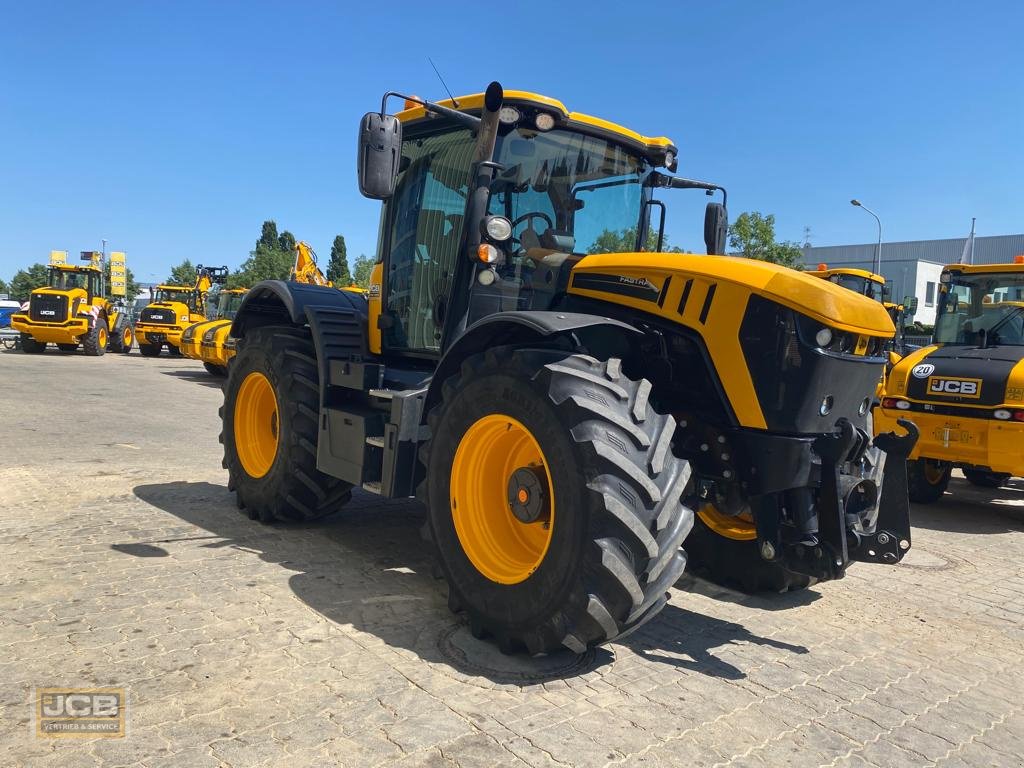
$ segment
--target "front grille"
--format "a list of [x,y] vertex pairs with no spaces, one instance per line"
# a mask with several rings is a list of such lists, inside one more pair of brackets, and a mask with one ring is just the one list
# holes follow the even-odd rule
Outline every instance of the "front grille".
[[140,317],[140,322],[145,323],[162,324],[173,325],[176,320],[174,309],[155,307],[147,307],[142,310]]
[[67,296],[45,294],[32,294],[30,298],[30,318],[34,321],[59,323],[67,320],[68,306]]

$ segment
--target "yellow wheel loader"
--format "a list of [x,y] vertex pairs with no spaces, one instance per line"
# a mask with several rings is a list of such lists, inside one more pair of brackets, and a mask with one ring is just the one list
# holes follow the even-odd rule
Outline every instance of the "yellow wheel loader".
[[181,351],[184,356],[202,361],[206,370],[213,375],[221,377],[226,376],[228,362],[233,354],[233,348],[229,349],[225,346],[230,331],[231,323],[248,289],[244,288],[222,289],[218,294],[215,318],[188,327],[181,335]]
[[[106,351],[130,353],[134,338],[128,314],[117,296],[124,296],[124,282],[110,286],[105,285],[101,252],[81,252],[81,259],[89,263],[85,265],[68,264],[63,260],[49,264],[47,286],[32,290],[26,311],[11,314],[11,328],[21,333],[21,348],[25,353],[36,354],[45,352],[49,343],[54,343],[61,352],[73,352],[80,347],[87,356],[102,356]],[[121,257],[119,264],[124,265],[123,254],[116,254]]]
[[949,265],[942,270],[933,344],[908,354],[894,367],[887,379],[880,407],[874,411],[875,430],[889,429],[899,418],[913,420],[921,434],[908,467],[910,500],[923,503],[939,501],[946,491],[953,467],[961,467],[968,481],[980,487],[998,487],[1013,475],[1024,476],[1024,340],[1024,257],[1017,257],[1016,263],[987,265]]
[[[502,651],[581,651],[633,631],[658,613],[687,562],[681,544],[702,528],[697,550],[717,575],[774,586],[778,581],[840,578],[852,561],[897,563],[911,545],[904,460],[914,442],[913,431],[869,438],[865,420],[893,326],[881,304],[785,267],[721,256],[640,252],[655,218],[662,239],[665,189],[696,189],[723,196],[707,206],[704,230],[708,254],[723,254],[727,226],[722,187],[675,176],[676,145],[568,109],[555,99],[490,84],[486,92],[439,104],[412,98],[397,116],[382,108],[364,116],[359,129],[358,179],[362,194],[383,201],[382,231],[367,298],[315,285],[270,281],[252,287],[232,323],[238,349],[226,382],[221,435],[229,486],[247,515],[265,522],[314,519],[337,510],[357,487],[388,498],[418,495],[427,507],[426,533],[448,583],[450,607],[465,612],[476,636],[493,635]],[[627,230],[637,235],[632,253],[586,255],[600,234]]]
[[182,334],[188,327],[206,319],[206,297],[213,284],[224,284],[228,274],[228,267],[207,267],[197,264],[195,281],[192,286],[176,285],[159,285],[154,289],[153,301],[143,308],[135,325],[135,331],[141,355],[148,357],[158,357],[165,345],[172,355],[181,355]]

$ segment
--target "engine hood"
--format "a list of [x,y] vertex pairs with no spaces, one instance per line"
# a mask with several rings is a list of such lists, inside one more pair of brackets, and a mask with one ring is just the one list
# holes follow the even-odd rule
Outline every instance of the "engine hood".
[[984,349],[975,347],[931,345],[906,356],[893,370],[886,391],[887,395],[928,403],[979,407],[1007,405],[1018,407],[1024,400],[1024,347],[1003,346]]

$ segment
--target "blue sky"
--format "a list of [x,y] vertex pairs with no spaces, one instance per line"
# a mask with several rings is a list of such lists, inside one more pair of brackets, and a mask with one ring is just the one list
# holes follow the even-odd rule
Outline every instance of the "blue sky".
[[[125,251],[138,280],[160,279],[182,258],[235,267],[248,255],[267,217],[326,255],[336,232],[346,235],[350,257],[374,251],[379,205],[359,197],[353,167],[357,121],[389,88],[439,99],[444,94],[426,58],[431,56],[456,94],[479,91],[491,80],[561,98],[569,108],[614,120],[646,134],[671,136],[680,147],[680,174],[726,185],[732,217],[747,209],[777,214],[779,237],[799,241],[809,225],[815,245],[874,241],[875,222],[847,202],[857,196],[881,215],[886,240],[965,236],[974,215],[981,235],[1022,232],[1024,61],[1020,55],[1024,10],[1018,2],[961,3],[559,2],[514,3],[336,3],[5,2],[0,39],[0,278],[61,248],[74,252],[101,246]],[[668,233],[673,244],[699,248],[704,197],[698,193],[669,193]]]

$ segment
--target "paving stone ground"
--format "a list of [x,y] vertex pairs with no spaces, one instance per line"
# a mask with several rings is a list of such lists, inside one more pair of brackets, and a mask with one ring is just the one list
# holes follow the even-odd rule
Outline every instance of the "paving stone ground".
[[[787,596],[754,599],[684,576],[662,615],[626,640],[585,657],[509,658],[473,638],[446,606],[446,587],[433,577],[418,534],[421,508],[359,493],[343,512],[314,525],[269,527],[240,516],[227,489],[218,442],[220,389],[196,362],[167,358],[62,356],[51,350],[44,356],[0,354],[0,766],[182,766],[429,766],[463,768],[502,766],[843,766],[1017,766],[1024,752],[1024,482],[983,494],[956,478],[942,504],[914,509],[914,549],[900,567],[855,565],[846,579]],[[37,738],[33,692],[40,687],[126,687],[130,706],[124,739]]]

